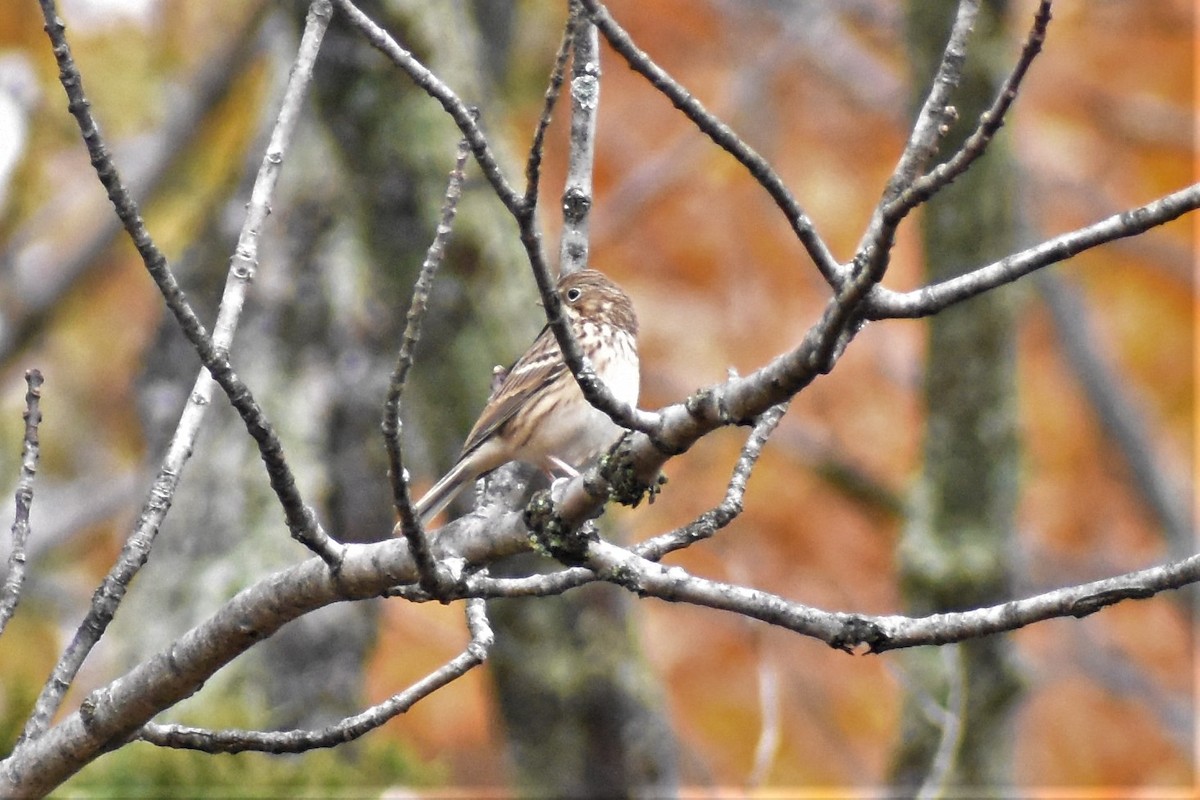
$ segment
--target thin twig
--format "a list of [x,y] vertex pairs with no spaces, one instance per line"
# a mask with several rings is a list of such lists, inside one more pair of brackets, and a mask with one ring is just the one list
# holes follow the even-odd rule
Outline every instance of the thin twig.
[[400,519],[399,528],[408,542],[419,570],[421,587],[432,594],[438,594],[441,583],[438,578],[436,562],[431,554],[428,541],[412,506],[400,435],[400,412],[402,397],[427,308],[428,297],[435,275],[443,260],[462,192],[465,165],[470,155],[468,142],[464,138],[459,144],[454,167],[450,173],[439,222],[416,280],[396,364],[391,377],[384,409],[382,428],[389,461],[389,471],[394,506]]
[[645,77],[649,83],[666,97],[718,146],[735,158],[766,191],[780,209],[823,277],[832,286],[837,287],[843,279],[841,267],[815,229],[813,224],[779,176],[764,159],[728,126],[705,108],[701,102],[634,44],[631,38],[598,0],[580,0],[587,9],[591,18],[609,43],[626,61],[630,67]]
[[940,731],[939,741],[925,778],[916,794],[917,800],[933,800],[945,796],[947,786],[962,739],[966,694],[966,668],[962,649],[956,644],[950,644],[940,650],[943,673],[946,677],[947,689],[944,704],[936,704],[936,718],[930,720]]
[[929,199],[963,173],[985,152],[989,144],[1004,123],[1007,114],[1017,96],[1021,83],[1034,59],[1040,53],[1045,41],[1047,28],[1051,19],[1051,0],[1042,0],[1037,11],[1018,60],[1003,82],[993,103],[981,115],[977,126],[951,158],[940,164],[930,172],[914,179],[882,208],[882,217],[894,226],[913,209]]
[[29,517],[33,498],[33,485],[40,453],[38,428],[41,422],[40,401],[43,376],[39,370],[31,369],[26,372],[27,393],[25,398],[26,408],[23,415],[25,425],[20,472],[15,498],[15,513],[12,528],[12,547],[8,561],[8,572],[0,593],[0,634],[3,633],[19,602],[24,584],[26,561],[26,547],[30,531]]
[[535,208],[538,200],[545,136],[561,91],[567,62],[570,56],[577,16],[573,10],[576,6],[572,4],[572,11],[568,16],[544,97],[543,108],[536,125],[525,170],[526,182],[523,204],[524,208]]
[[922,174],[935,155],[942,139],[958,115],[950,101],[961,80],[967,52],[967,42],[979,12],[980,0],[960,0],[953,25],[927,95],[918,113],[905,148],[896,165],[857,249],[856,268],[869,276],[875,284],[883,279],[894,243],[896,230],[902,218],[889,216],[884,213],[896,197]]
[[731,475],[724,498],[717,506],[703,513],[689,524],[655,537],[632,548],[639,556],[654,561],[660,560],[667,554],[713,536],[718,531],[728,525],[742,513],[744,496],[748,479],[757,463],[763,448],[789,407],[790,400],[769,409],[759,418],[744,445]]
[[864,646],[873,653],[922,645],[940,645],[1013,630],[1055,617],[1084,617],[1123,600],[1142,599],[1200,581],[1200,555],[1139,571],[1050,591],[1033,597],[969,611],[935,614],[918,618],[895,615],[879,616],[826,612],[761,591],[692,576],[678,566],[668,567],[636,557],[629,551],[605,542],[594,542],[589,545],[588,565],[603,579],[636,591],[639,595],[730,611],[824,641],[834,648],[852,652]]
[[89,653],[105,632],[132,579],[144,565],[178,485],[182,468],[189,458],[212,395],[212,380],[217,379],[257,439],[273,485],[281,499],[289,497],[289,525],[308,525],[292,529],[318,544],[312,548],[330,563],[337,563],[341,551],[333,548],[298,495],[277,439],[245,386],[233,374],[224,353],[231,342],[245,292],[246,283],[255,260],[257,235],[269,210],[272,191],[282,158],[297,118],[327,17],[318,14],[320,2],[314,3],[268,150],[258,177],[218,317],[215,338],[210,338],[182,293],[166,261],[147,233],[137,208],[120,179],[92,114],[52,0],[41,0],[46,25],[60,69],[60,77],[98,173],[120,217],[172,312],[203,359],[207,370],[198,377],[136,527],[122,549],[121,555],[97,590],[92,605],[40,693],[22,734],[22,740],[33,738],[45,730]]
[[939,144],[957,118],[957,112],[950,99],[960,82],[967,56],[967,43],[980,10],[980,0],[959,0],[957,12],[940,61],[930,83],[930,90],[919,110],[907,143],[885,187],[884,200],[889,200],[911,184],[926,168],[938,151]]
[[394,39],[391,35],[357,7],[351,0],[333,0],[340,12],[344,14],[352,26],[359,30],[369,43],[395,63],[423,91],[442,105],[470,144],[472,152],[484,175],[503,204],[515,217],[525,208],[524,198],[514,190],[505,177],[480,126],[476,111],[463,102],[455,92]]
[[466,612],[471,639],[463,652],[413,685],[378,704],[321,729],[301,729],[285,731],[215,730],[172,724],[147,723],[137,734],[137,739],[162,747],[195,750],[210,753],[264,752],[274,754],[291,754],[335,746],[357,739],[410,709],[416,703],[457,679],[484,662],[494,641],[494,637],[486,616],[485,601],[471,598],[466,604]]
[[570,0],[570,13],[575,22],[573,26],[571,96],[571,118],[567,172],[562,200],[563,224],[560,246],[560,275],[567,275],[589,266],[589,225],[593,203],[593,176],[596,146],[596,129],[599,112],[600,86],[600,69],[598,35],[594,24],[584,17],[578,0]]

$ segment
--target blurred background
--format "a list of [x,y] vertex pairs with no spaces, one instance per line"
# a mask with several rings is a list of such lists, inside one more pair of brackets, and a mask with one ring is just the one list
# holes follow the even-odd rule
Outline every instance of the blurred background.
[[[354,746],[292,758],[188,756],[136,743],[89,766],[72,787],[133,794],[180,783],[261,791],[516,786],[563,794],[583,778],[545,778],[536,752],[592,763],[615,740],[636,785],[861,791],[917,783],[939,745],[943,705],[965,719],[956,784],[1012,782],[1026,792],[1123,787],[1186,790],[1196,782],[1194,595],[1178,592],[948,650],[857,657],[732,615],[599,591],[537,628],[546,603],[492,609],[500,627],[496,662],[461,679]],[[756,587],[823,609],[885,614],[977,605],[1110,576],[1193,552],[1194,221],[1190,218],[1108,245],[1002,291],[964,316],[982,327],[961,335],[921,321],[877,321],[861,332],[835,370],[796,398],[748,485],[745,513],[716,538],[669,559],[700,575]],[[25,368],[46,373],[27,595],[0,646],[0,735],[10,747],[41,684],[135,521],[198,366],[112,213],[69,116],[35,3],[0,5],[0,482],[8,515],[18,470]],[[288,155],[232,360],[278,428],[304,493],[335,537],[365,542],[390,536],[392,521],[379,419],[414,274],[432,235],[457,136],[441,109],[336,19],[322,49],[307,112]],[[625,286],[641,315],[643,408],[661,407],[795,346],[827,300],[827,289],[777,209],[750,177],[604,46],[591,262]],[[1063,3],[997,145],[960,193],[902,226],[886,286],[907,290],[950,268],[961,271],[1150,200],[1195,181],[1195,7],[1174,1]],[[850,259],[905,140],[938,23],[891,2],[616,0],[609,8],[639,45],[775,165],[839,260]],[[71,0],[60,7],[94,109],[154,234],[206,322],[211,320],[303,18],[303,3]],[[218,397],[150,561],[68,700],[70,706],[206,616],[239,589],[308,555],[290,539],[240,420]],[[223,672],[169,718],[193,724],[268,728],[321,725],[388,697],[454,655],[467,641],[460,608],[395,601],[332,608],[294,625]],[[447,468],[486,396],[491,366],[518,356],[543,322],[512,222],[473,170],[420,349],[404,418],[418,490]],[[474,106],[516,181],[565,18],[565,2],[390,2],[362,5]],[[670,482],[653,506],[608,511],[609,535],[632,542],[686,523],[721,500],[746,429],[721,430],[666,467]],[[989,5],[970,56],[984,92],[1015,60],[1035,4]],[[565,143],[564,107],[549,134],[542,221],[555,248]],[[546,733],[570,715],[584,720],[584,733]],[[974,401],[983,409],[965,421],[955,414]],[[541,686],[565,670],[576,684]]]

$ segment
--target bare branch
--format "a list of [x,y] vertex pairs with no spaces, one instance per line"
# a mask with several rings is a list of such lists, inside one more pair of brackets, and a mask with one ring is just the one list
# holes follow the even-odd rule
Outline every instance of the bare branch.
[[353,26],[359,30],[369,43],[385,55],[407,74],[414,83],[431,97],[439,102],[457,125],[468,142],[478,164],[500,200],[514,217],[519,217],[525,208],[524,198],[513,189],[505,177],[478,122],[476,112],[461,100],[455,92],[404,48],[385,30],[372,20],[350,0],[332,0]]
[[892,201],[914,182],[935,156],[940,142],[958,115],[951,103],[951,97],[961,80],[967,52],[967,42],[979,12],[979,0],[960,0],[956,16],[941,59],[932,81],[930,90],[917,116],[907,144],[884,189],[882,197],[860,242],[856,260],[858,270],[870,275],[875,283],[882,279],[888,265],[897,227],[904,215],[891,216],[883,212],[896,204]]
[[471,152],[465,139],[458,146],[455,165],[450,174],[439,223],[416,281],[396,365],[391,376],[384,412],[382,427],[389,460],[389,469],[394,505],[400,520],[398,526],[412,549],[420,575],[420,586],[432,594],[439,594],[441,583],[425,534],[412,506],[400,437],[401,422],[399,417],[402,397],[427,308],[428,297],[436,272],[442,263],[462,192],[465,164]]
[[522,203],[525,208],[533,208],[537,206],[545,136],[561,91],[566,65],[571,52],[571,44],[574,38],[574,29],[577,19],[576,13],[569,13],[544,97],[543,109],[535,129],[526,166],[526,187]]
[[1001,127],[1033,59],[1040,53],[1046,37],[1046,30],[1051,18],[1051,0],[1042,0],[1034,16],[1033,24],[1017,61],[1003,83],[991,106],[981,115],[978,125],[953,156],[928,173],[915,179],[882,208],[882,217],[890,224],[895,225],[913,209],[930,198],[964,172],[985,152],[992,139]]
[[566,275],[589,266],[589,230],[590,212],[593,202],[592,178],[595,158],[595,139],[600,91],[600,66],[597,30],[584,15],[578,0],[571,0],[572,38],[571,119],[567,175],[562,200],[563,226],[560,250],[560,275]]
[[[54,0],[40,0],[45,24],[60,71],[60,80],[69,98],[68,109],[76,119],[97,174],[146,267],[180,327],[197,352],[204,365],[228,397],[258,445],[272,487],[281,502],[291,535],[336,567],[340,554],[339,548],[320,527],[312,511],[305,505],[282,453],[282,444],[247,386],[235,375],[225,350],[209,335],[186,299],[164,255],[154,243],[145,226],[138,207],[120,177],[91,110],[65,36],[65,25],[57,15]],[[252,278],[256,255],[255,242],[261,218],[253,225],[248,221],[260,214],[263,220],[269,211],[270,190],[283,158],[283,145],[290,135],[330,13],[329,0],[313,0],[297,60],[289,82],[291,105],[285,105],[259,176],[270,176],[267,186],[256,180],[259,196],[253,196],[246,226],[230,270],[242,281]],[[223,321],[219,315],[216,327],[220,328],[236,318],[234,307],[240,309],[242,291],[227,287],[223,303],[231,306]]]
[[258,442],[274,489],[284,505],[294,537],[318,543],[311,548],[334,564],[337,555],[299,496],[276,437],[246,387],[234,375],[226,357],[256,258],[256,239],[269,210],[271,195],[286,145],[296,121],[327,17],[310,12],[308,27],[258,179],[218,315],[215,338],[210,338],[184,297],[166,261],[149,236],[136,205],[122,183],[92,114],[52,0],[41,0],[46,25],[60,69],[60,77],[102,183],[166,301],[209,370],[198,377],[134,532],[127,540],[118,559],[94,595],[93,604],[44,685],[21,738],[37,737],[45,729],[89,653],[105,632],[132,579],[143,566],[173,497],[184,465],[190,457],[212,393],[211,379],[219,381]]
[[724,123],[712,114],[689,92],[634,44],[631,38],[598,0],[581,0],[596,25],[612,47],[656,89],[662,93],[703,132],[716,144],[735,158],[768,193],[785,216],[796,235],[827,282],[836,288],[843,279],[842,269],[816,231],[813,224],[779,176],[761,156]]
[[31,369],[26,372],[27,393],[25,398],[26,408],[23,417],[25,424],[19,480],[15,496],[15,511],[12,529],[12,547],[8,561],[8,572],[0,592],[0,635],[4,631],[20,600],[25,578],[26,546],[30,531],[29,517],[33,498],[33,484],[40,453],[38,430],[41,421],[40,400],[43,377],[39,370]]
[[915,619],[896,615],[878,616],[823,611],[764,592],[691,576],[680,567],[667,567],[635,556],[629,551],[604,542],[593,542],[588,549],[588,565],[604,580],[622,585],[640,595],[731,611],[825,641],[832,647],[850,652],[864,646],[874,653],[922,645],[940,645],[1017,629],[1036,622],[1059,617],[1083,617],[1123,600],[1148,598],[1160,592],[1200,581],[1200,555],[1163,565],[1094,582],[1071,586],[999,605],[970,611],[936,614]]
[[729,524],[741,514],[747,482],[761,454],[763,448],[789,407],[790,402],[786,401],[767,410],[759,419],[743,447],[728,484],[725,496],[721,503],[702,514],[690,524],[653,538],[631,549],[634,553],[653,561],[658,561],[669,553],[713,536],[718,531]]
[[[37,738],[22,741],[0,765],[0,797],[44,795],[104,751],[125,742],[156,715],[197,691],[219,668],[279,630],[285,623],[335,602],[382,596],[390,586],[417,581],[417,569],[405,541],[393,539],[369,545],[348,544],[342,569],[335,574],[317,557],[267,577],[237,594],[216,613],[158,653],[146,658],[122,677],[88,695],[79,708]],[[440,561],[454,556],[467,564],[479,564],[529,549],[520,514],[503,510],[498,503],[487,513],[465,517],[452,533],[444,527],[432,545]]]
[[941,140],[950,126],[957,118],[957,112],[950,100],[960,82],[967,55],[967,41],[974,27],[979,11],[979,0],[960,0],[954,22],[944,50],[942,59],[932,80],[930,90],[916,118],[906,146],[887,184],[884,195],[885,200],[889,200],[916,180],[936,154]]
[[871,292],[865,312],[866,319],[915,318],[930,316],[948,307],[1020,278],[1044,267],[1066,260],[1087,250],[1118,239],[1134,236],[1200,208],[1200,184],[1195,184],[1140,207],[1121,212],[1091,225],[1050,239],[1035,246],[959,276],[909,292],[896,292],[877,285]]
[[466,608],[471,640],[462,653],[403,691],[372,707],[318,730],[262,731],[238,730],[212,730],[172,724],[168,725],[149,723],[138,732],[137,739],[164,747],[196,750],[210,753],[265,752],[274,754],[299,753],[319,748],[332,747],[357,739],[410,709],[415,703],[454,681],[485,661],[494,639],[486,614],[484,600],[467,600]]

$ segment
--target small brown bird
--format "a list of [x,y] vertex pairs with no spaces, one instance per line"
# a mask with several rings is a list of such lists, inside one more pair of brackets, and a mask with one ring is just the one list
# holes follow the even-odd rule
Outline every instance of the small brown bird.
[[[503,377],[468,436],[455,466],[424,495],[414,508],[423,523],[427,523],[465,487],[511,460],[531,463],[551,472],[555,469],[568,474],[616,441],[622,429],[587,401],[563,359],[553,332],[548,325]],[[584,356],[616,399],[635,406],[639,395],[638,322],[630,299],[622,289],[597,270],[582,270],[560,278],[556,288],[567,320]]]

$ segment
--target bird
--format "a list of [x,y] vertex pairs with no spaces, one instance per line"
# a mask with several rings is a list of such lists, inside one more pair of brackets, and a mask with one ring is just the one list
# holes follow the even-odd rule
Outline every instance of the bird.
[[[576,474],[576,469],[617,441],[623,429],[587,401],[565,361],[553,332],[548,324],[502,377],[469,434],[455,464],[413,507],[422,524],[427,524],[467,486],[512,460],[531,463],[550,473]],[[561,277],[555,287],[565,317],[583,355],[617,401],[636,407],[640,384],[639,361],[637,349],[638,322],[630,296],[600,271],[586,268]]]

